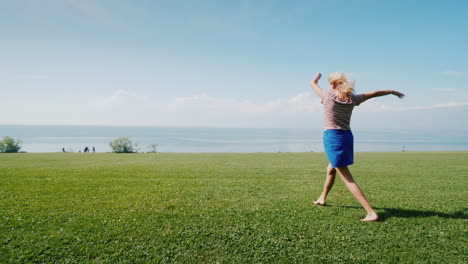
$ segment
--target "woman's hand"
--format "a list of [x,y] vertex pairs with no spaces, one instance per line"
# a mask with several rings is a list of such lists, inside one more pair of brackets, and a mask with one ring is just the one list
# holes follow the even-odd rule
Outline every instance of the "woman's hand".
[[316,75],[312,81],[315,83],[319,83],[318,82],[321,77],[322,76],[320,72],[317,72]]
[[318,71],[316,75],[314,78],[310,83],[310,85],[311,87],[318,96],[321,97],[323,90],[318,84],[319,79],[321,78],[321,75]]
[[405,97],[406,96],[402,93],[397,91],[392,90],[391,93],[391,94],[396,96],[400,98],[401,99]]

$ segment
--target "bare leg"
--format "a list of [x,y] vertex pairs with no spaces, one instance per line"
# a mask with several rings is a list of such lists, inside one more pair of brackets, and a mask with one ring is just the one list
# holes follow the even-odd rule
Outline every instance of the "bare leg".
[[364,221],[376,221],[378,220],[378,216],[376,212],[374,210],[357,184],[354,180],[351,173],[348,168],[347,166],[345,167],[340,167],[336,168],[342,179],[348,189],[362,206],[363,206],[367,213],[366,218],[360,220]]
[[326,198],[328,194],[332,188],[334,184],[335,180],[336,173],[336,169],[334,167],[333,169],[330,163],[327,168],[327,173],[326,180],[324,184],[324,188],[322,193],[319,198],[315,201],[313,203],[317,205],[326,205]]

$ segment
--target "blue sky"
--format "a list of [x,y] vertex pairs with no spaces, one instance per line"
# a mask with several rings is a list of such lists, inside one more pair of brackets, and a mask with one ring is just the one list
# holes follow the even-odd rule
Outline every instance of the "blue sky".
[[[363,129],[467,129],[468,105],[468,36],[468,1],[197,1],[41,0],[0,1],[0,89],[2,96],[0,124],[43,124],[181,126],[264,127],[294,127],[319,128],[323,125],[321,104],[307,85],[318,70],[325,75],[335,71],[347,72],[355,81],[357,93],[383,89],[399,90],[408,95],[403,101],[389,96],[372,100],[355,109],[352,127]],[[321,87],[328,88],[325,77]]]

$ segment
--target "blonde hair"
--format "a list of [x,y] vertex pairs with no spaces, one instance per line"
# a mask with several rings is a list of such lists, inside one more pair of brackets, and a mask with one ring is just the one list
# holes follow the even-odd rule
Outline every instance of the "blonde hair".
[[328,76],[328,80],[331,85],[336,87],[336,91],[340,100],[345,100],[349,98],[354,92],[354,81],[348,81],[347,78],[346,74],[345,74],[341,72],[335,72],[333,73],[332,73]]

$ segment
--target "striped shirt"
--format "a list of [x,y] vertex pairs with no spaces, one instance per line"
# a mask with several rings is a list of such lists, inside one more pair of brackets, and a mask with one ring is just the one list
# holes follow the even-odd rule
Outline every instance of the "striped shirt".
[[364,98],[363,94],[355,95],[351,95],[346,101],[342,101],[331,91],[327,91],[323,90],[321,97],[321,101],[324,106],[324,118],[325,124],[324,129],[327,130],[331,129],[350,130],[350,121],[352,113],[354,106],[357,106],[363,102]]

